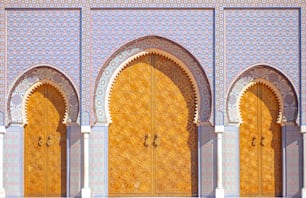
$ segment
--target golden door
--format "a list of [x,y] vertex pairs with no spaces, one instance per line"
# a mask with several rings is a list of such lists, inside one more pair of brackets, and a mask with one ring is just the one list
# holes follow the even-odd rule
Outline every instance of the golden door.
[[66,196],[66,128],[63,122],[65,111],[65,104],[62,96],[54,87],[46,84],[39,87],[29,96],[26,112],[27,111],[28,123],[25,128],[24,147],[24,192],[25,196],[36,196],[40,197],[49,196]]
[[197,132],[195,124],[193,123],[195,108],[195,98],[194,90],[188,77],[176,64],[165,58],[155,55],[150,55],[142,57],[131,63],[120,74],[116,80],[111,93],[110,107],[111,111],[112,121],[109,128],[109,194],[112,196],[193,196],[197,195]]
[[241,196],[281,196],[282,192],[282,147],[281,126],[277,122],[279,111],[279,104],[275,95],[270,88],[262,84],[256,84],[246,91],[241,100],[241,114],[243,122],[240,127],[240,192]]

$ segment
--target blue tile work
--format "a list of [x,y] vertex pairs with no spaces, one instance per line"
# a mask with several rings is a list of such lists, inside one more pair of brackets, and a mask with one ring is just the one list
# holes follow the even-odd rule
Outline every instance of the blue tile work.
[[70,196],[75,197],[80,197],[81,188],[82,184],[82,173],[81,169],[82,165],[82,156],[81,143],[82,135],[80,132],[81,130],[79,126],[70,126],[72,127],[68,127],[70,132],[70,140],[69,138],[70,144],[70,149],[69,147],[70,153],[69,152],[70,158]]
[[240,171],[239,164],[239,157],[240,159],[239,152],[239,125],[230,125],[225,127],[225,131],[223,134],[223,183],[226,196],[230,196],[237,197],[239,194],[240,183],[239,176],[239,169]]
[[55,66],[68,75],[72,79],[74,84],[79,88],[80,78],[79,80],[80,62],[80,10],[58,9],[9,9],[7,12],[7,49],[8,87],[11,87],[16,78],[29,68],[35,65],[49,64]]
[[92,131],[89,137],[89,154],[91,157],[89,158],[90,162],[89,167],[89,183],[91,190],[94,194],[95,196],[99,195],[100,196],[107,196],[108,186],[107,178],[108,176],[108,169],[107,165],[108,157],[108,127],[98,126],[92,127]]
[[3,161],[4,174],[3,179],[4,177],[4,185],[6,192],[7,196],[15,196],[19,197],[23,195],[23,127],[21,126],[12,126],[7,129],[7,132],[4,137],[4,163]]
[[286,170],[285,170],[287,182],[285,192],[286,190],[286,196],[291,197],[300,197],[300,191],[302,187],[303,172],[302,168],[303,166],[303,162],[302,153],[303,153],[302,146],[303,148],[302,134],[298,131],[300,131],[300,128],[296,126],[286,126],[284,127],[283,128],[283,134],[285,134],[285,147],[285,158],[286,167],[285,165]]
[[299,86],[299,79],[300,29],[299,21],[300,19],[299,9],[225,9],[225,55],[226,77],[227,75],[226,84],[227,88],[242,71],[251,66],[260,63],[264,63],[272,65],[276,67],[287,76],[288,76],[297,90]]
[[199,189],[201,192],[200,196],[209,197],[213,197],[214,195],[214,191],[216,187],[216,170],[217,165],[216,156],[216,135],[214,131],[214,128],[210,126],[202,126],[197,130],[199,130],[200,150],[200,157],[201,157],[199,170],[200,169],[202,169],[200,177],[201,183],[201,189]]
[[92,10],[91,15],[92,25],[91,29],[92,35],[92,48],[91,52],[93,71],[92,76],[94,80],[97,76],[97,73],[114,52],[127,43],[141,37],[151,35],[155,35],[167,38],[181,45],[192,54],[194,55],[204,69],[211,85],[213,81],[213,45],[214,37],[213,30],[214,14],[213,9],[145,9],[103,9],[101,10]]

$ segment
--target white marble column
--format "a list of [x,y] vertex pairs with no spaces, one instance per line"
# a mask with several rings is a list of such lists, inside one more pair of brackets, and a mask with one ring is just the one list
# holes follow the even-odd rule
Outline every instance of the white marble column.
[[89,126],[81,126],[81,132],[83,135],[83,186],[81,192],[81,197],[84,198],[90,198],[91,196],[91,191],[89,185],[89,135],[91,132],[91,127]]
[[0,126],[0,198],[5,198],[5,192],[3,178],[3,174],[4,176],[3,171],[4,171],[3,166],[3,161],[4,151],[3,147],[4,141],[4,136],[6,132],[6,130],[5,126]]
[[223,162],[222,164],[223,153],[222,149],[223,145],[222,140],[224,130],[224,126],[219,125],[220,126],[216,125],[218,126],[215,126],[215,131],[217,135],[217,187],[215,191],[215,194],[216,198],[224,198],[223,180],[223,173],[222,168]]
[[301,193],[302,192],[301,198],[306,198],[306,125],[302,125],[301,127],[301,131],[303,138],[303,185]]

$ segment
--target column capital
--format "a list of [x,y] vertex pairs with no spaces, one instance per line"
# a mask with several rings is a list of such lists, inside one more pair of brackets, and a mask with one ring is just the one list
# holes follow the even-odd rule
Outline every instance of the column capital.
[[0,126],[0,134],[5,134],[6,133],[6,129],[5,126]]
[[81,126],[81,133],[86,134],[90,134],[91,132],[91,126],[89,125],[85,125]]
[[226,130],[225,129],[224,125],[215,125],[215,133],[222,133]]

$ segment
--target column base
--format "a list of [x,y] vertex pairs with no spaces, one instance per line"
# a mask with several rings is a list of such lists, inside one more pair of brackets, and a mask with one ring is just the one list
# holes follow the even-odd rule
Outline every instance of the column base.
[[304,188],[306,187],[302,188],[301,194],[301,198],[306,198],[306,188]]
[[84,198],[90,198],[91,196],[91,192],[90,188],[82,188],[81,193],[81,197]]
[[216,188],[215,193],[215,197],[218,198],[224,198],[224,189],[222,188]]
[[3,188],[1,189],[0,190],[0,198],[5,198],[6,196],[5,189]]

